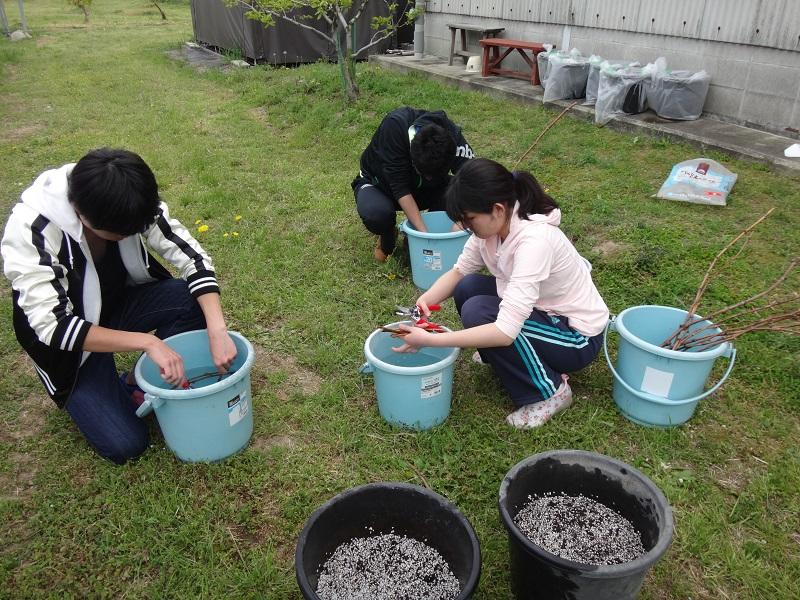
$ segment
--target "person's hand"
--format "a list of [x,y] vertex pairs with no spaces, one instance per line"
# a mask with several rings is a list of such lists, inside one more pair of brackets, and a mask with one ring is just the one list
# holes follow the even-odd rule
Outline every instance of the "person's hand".
[[423,295],[418,298],[416,302],[416,306],[418,306],[423,316],[427,319],[431,314],[431,310],[429,309],[428,304]]
[[234,343],[226,329],[208,330],[210,352],[215,366],[220,374],[228,372],[237,354],[237,351]]
[[435,335],[427,332],[419,327],[414,327],[404,324],[399,324],[398,328],[407,333],[403,337],[404,345],[397,347],[392,347],[392,351],[399,353],[413,353],[418,352],[419,348],[427,345],[428,336]]
[[147,355],[160,369],[162,378],[169,384],[174,387],[180,386],[185,380],[185,371],[182,357],[165,343],[154,335],[152,339],[145,349]]

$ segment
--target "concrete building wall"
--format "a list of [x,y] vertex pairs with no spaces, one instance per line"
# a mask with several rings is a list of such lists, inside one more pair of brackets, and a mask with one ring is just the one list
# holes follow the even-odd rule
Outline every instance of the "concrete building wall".
[[[783,133],[800,130],[800,0],[433,0],[427,2],[425,21],[425,53],[447,58],[450,50],[449,23],[467,23],[505,27],[502,37],[551,43],[560,48],[577,48],[585,55],[597,54],[611,60],[639,60],[643,65],[663,55],[671,69],[705,70],[711,75],[711,84],[704,110],[720,119]],[[479,54],[476,34],[471,34],[469,48]]]

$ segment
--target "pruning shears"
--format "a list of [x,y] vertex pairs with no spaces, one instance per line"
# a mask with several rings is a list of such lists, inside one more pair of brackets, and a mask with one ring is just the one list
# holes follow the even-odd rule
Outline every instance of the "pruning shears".
[[[411,308],[398,305],[396,308],[396,315],[408,317],[414,322],[415,326],[425,329],[427,331],[435,333],[440,333],[445,331],[442,326],[432,322],[427,321],[420,307],[416,305]],[[427,306],[430,311],[438,311],[442,308],[437,304]]]

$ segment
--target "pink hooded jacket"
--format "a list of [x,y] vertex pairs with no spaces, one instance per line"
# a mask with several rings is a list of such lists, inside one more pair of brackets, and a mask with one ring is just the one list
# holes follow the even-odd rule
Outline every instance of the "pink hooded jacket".
[[508,236],[502,244],[498,235],[485,240],[473,235],[469,238],[454,268],[464,275],[475,273],[486,267],[496,279],[497,291],[501,301],[496,325],[505,334],[514,340],[534,308],[550,314],[568,317],[570,327],[589,337],[602,333],[609,317],[609,311],[592,280],[588,261],[583,259],[559,227],[561,216],[560,209],[554,209],[548,215],[534,214],[526,220],[518,218],[518,203],[514,208]]

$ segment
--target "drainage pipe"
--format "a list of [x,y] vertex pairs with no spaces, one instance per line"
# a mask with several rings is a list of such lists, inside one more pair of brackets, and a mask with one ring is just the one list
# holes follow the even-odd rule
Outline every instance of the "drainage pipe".
[[424,49],[424,24],[426,5],[426,0],[415,0],[415,8],[420,12],[415,20],[414,39],[414,58],[420,61],[423,57]]

